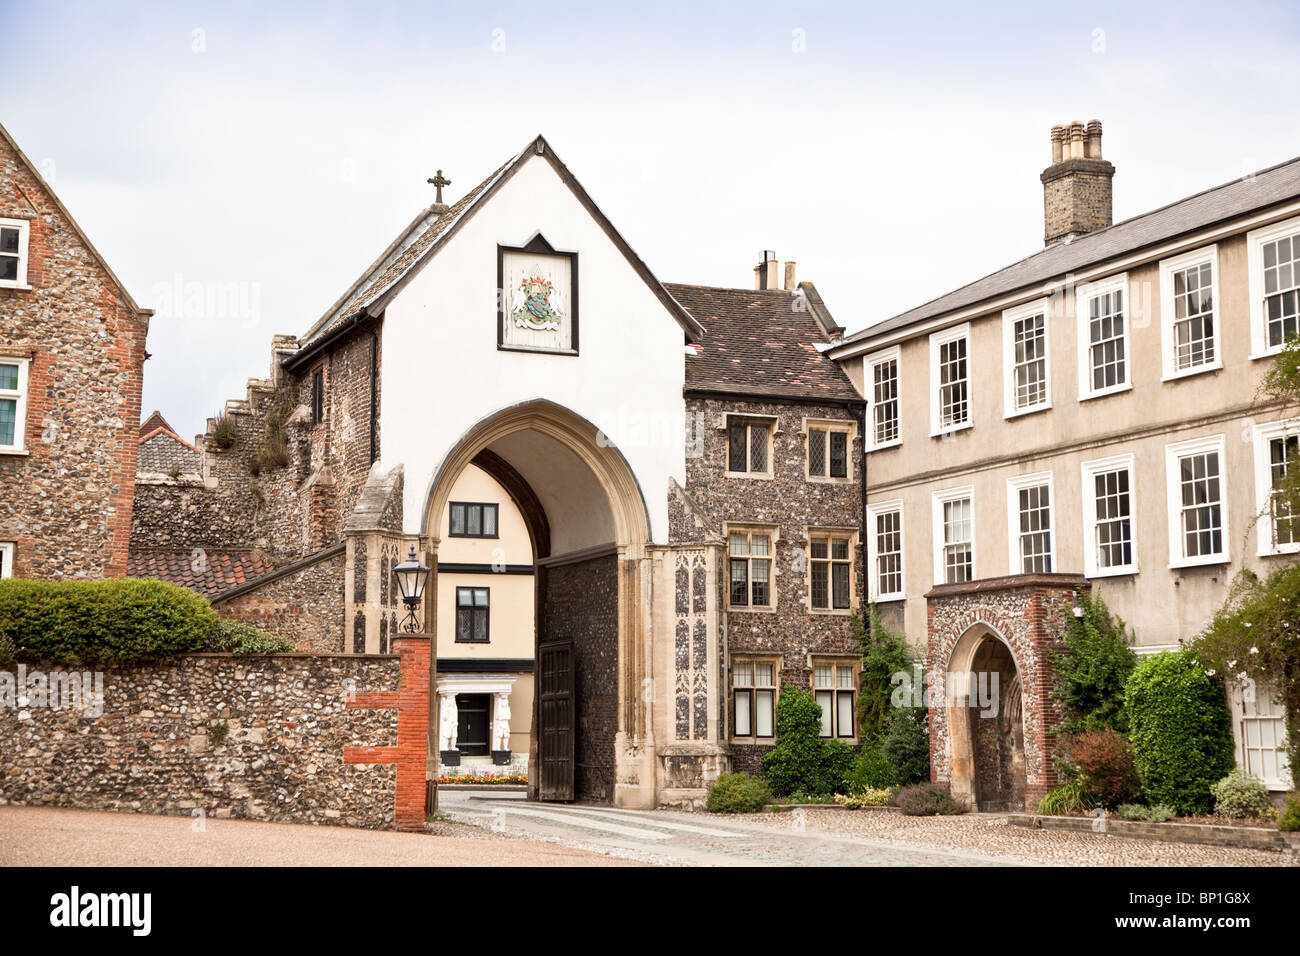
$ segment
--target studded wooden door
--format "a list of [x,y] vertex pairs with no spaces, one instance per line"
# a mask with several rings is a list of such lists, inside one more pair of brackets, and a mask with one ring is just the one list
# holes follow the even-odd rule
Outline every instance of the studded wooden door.
[[575,712],[574,656],[572,642],[544,644],[539,647],[538,673],[539,699],[539,756],[541,767],[539,798],[545,801],[572,801],[574,797],[574,746]]

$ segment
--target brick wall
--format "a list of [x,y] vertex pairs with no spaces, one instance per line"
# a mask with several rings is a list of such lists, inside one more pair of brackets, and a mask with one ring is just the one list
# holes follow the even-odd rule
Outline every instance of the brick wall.
[[30,359],[24,455],[0,455],[0,541],[15,542],[14,575],[41,578],[119,576],[126,573],[138,445],[137,439],[148,314],[135,309],[53,198],[4,137],[0,136],[0,217],[30,221],[28,284],[32,289],[0,289],[0,355]]

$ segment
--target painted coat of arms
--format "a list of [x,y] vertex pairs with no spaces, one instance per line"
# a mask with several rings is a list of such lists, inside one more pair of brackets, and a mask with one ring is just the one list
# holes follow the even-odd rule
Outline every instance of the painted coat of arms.
[[511,308],[511,316],[516,327],[537,330],[559,330],[564,314],[562,296],[551,279],[534,275],[523,279],[514,293]]

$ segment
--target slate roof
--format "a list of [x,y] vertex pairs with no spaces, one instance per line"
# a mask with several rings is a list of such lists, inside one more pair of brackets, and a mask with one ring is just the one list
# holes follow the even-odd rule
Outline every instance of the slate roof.
[[128,576],[138,578],[154,578],[187,587],[208,598],[275,570],[275,565],[264,552],[253,550],[221,551],[207,550],[202,570],[196,571],[192,550],[188,548],[180,551],[152,550],[131,550],[128,555]]
[[816,347],[831,342],[811,310],[792,308],[795,298],[786,291],[733,289],[668,283],[665,287],[707,330],[686,356],[686,392],[709,392],[751,396],[861,402],[861,396],[837,363],[831,360]]
[[157,410],[142,425],[140,431],[137,473],[155,473],[170,474],[174,468],[179,468],[182,474],[200,474],[202,469],[202,457],[197,448],[179,437]]
[[1300,196],[1300,157],[1232,182],[1200,192],[1182,200],[1072,240],[1054,244],[1033,255],[938,298],[848,336],[841,344],[845,346],[867,339],[871,339],[987,300],[1029,288],[1157,243],[1163,242]]

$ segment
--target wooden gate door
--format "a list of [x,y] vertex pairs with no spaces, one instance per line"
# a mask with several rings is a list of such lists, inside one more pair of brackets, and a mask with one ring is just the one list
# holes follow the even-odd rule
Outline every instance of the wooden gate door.
[[539,647],[538,673],[539,697],[539,756],[541,767],[539,798],[544,801],[572,801],[574,797],[574,748],[575,698],[573,642],[544,644]]

